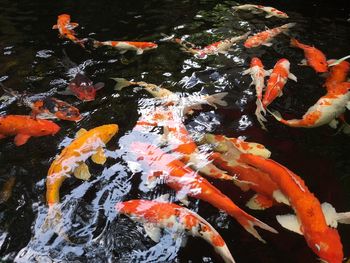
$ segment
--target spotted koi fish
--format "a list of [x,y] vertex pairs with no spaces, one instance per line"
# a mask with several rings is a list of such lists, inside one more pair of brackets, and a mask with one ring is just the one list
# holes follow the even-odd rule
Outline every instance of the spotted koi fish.
[[66,14],[62,14],[58,16],[57,24],[55,25],[53,25],[52,29],[58,29],[61,37],[64,38],[66,38],[77,44],[78,44],[83,47],[84,47],[83,41],[77,38],[76,35],[76,34],[73,29],[79,26],[79,24],[77,23],[71,22],[71,20],[70,15]]
[[127,215],[134,221],[143,223],[147,234],[154,242],[159,242],[160,236],[160,229],[164,228],[171,230],[174,234],[183,233],[202,238],[211,245],[226,263],[233,263],[235,262],[225,242],[218,232],[204,219],[197,214],[186,208],[170,203],[164,203],[156,201],[140,200],[132,200],[124,202],[118,203],[116,207],[117,212]]
[[16,146],[20,146],[24,144],[32,137],[39,137],[49,135],[54,135],[61,129],[58,125],[51,121],[39,119],[34,119],[30,116],[18,115],[8,115],[4,116],[0,116],[0,140],[6,137],[15,135],[14,142]]
[[321,73],[329,71],[328,70],[328,64],[325,56],[322,51],[312,46],[306,45],[301,43],[297,40],[293,38],[291,38],[291,42],[290,42],[292,47],[296,47],[301,49],[305,52],[304,53],[306,60],[301,61],[301,65],[308,65],[314,69],[317,73]]
[[259,13],[263,12],[267,13],[265,17],[266,18],[276,17],[286,19],[284,18],[289,18],[287,14],[283,12],[276,9],[276,8],[259,5],[247,4],[243,5],[237,6],[232,7],[233,11],[244,10],[251,11],[254,13]]
[[250,37],[245,41],[244,45],[246,48],[250,48],[257,47],[261,45],[270,46],[272,45],[271,41],[272,41],[274,37],[275,37],[281,33],[284,33],[288,31],[288,30],[296,25],[296,23],[287,23],[289,24],[282,25],[282,26],[267,30],[256,34],[251,37]]
[[341,263],[343,259],[342,245],[338,231],[329,227],[328,226],[319,201],[309,190],[302,179],[284,166],[270,159],[266,159],[262,157],[248,154],[243,154],[239,156],[242,161],[269,174],[271,178],[278,186],[284,195],[287,196],[292,207],[296,214],[297,220],[288,220],[288,217],[276,217],[280,223],[285,225],[299,223],[294,229],[304,236],[308,245],[314,253],[318,255],[322,260],[331,263]]
[[146,51],[150,50],[155,49],[159,46],[158,45],[152,42],[142,42],[122,41],[101,41],[93,40],[93,45],[95,48],[103,46],[108,46],[112,47],[116,49],[122,54],[130,50],[131,51],[136,51],[137,55],[139,55]]
[[277,234],[276,230],[267,225],[243,211],[237,206],[227,197],[205,179],[189,168],[185,164],[178,160],[172,155],[164,152],[155,146],[146,143],[136,142],[131,143],[131,151],[136,155],[137,159],[144,162],[154,172],[153,175],[160,177],[164,175],[164,179],[167,185],[176,191],[178,195],[181,199],[188,195],[203,200],[224,211],[237,220],[248,232],[261,241],[264,242],[259,233],[255,230],[254,225]]

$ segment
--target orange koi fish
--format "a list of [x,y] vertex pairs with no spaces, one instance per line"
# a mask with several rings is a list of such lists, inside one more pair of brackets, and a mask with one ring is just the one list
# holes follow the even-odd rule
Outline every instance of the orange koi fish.
[[262,94],[265,87],[264,80],[265,76],[271,75],[270,74],[270,72],[265,70],[263,65],[260,59],[256,57],[253,57],[250,64],[250,68],[244,71],[243,70],[243,75],[245,75],[249,73],[251,75],[252,81],[251,85],[255,86],[257,98],[256,103],[257,107],[255,113],[256,117],[257,115],[257,120],[258,120],[262,127],[266,129],[262,121],[266,121],[265,117],[261,113],[262,111],[265,116],[266,112],[262,104]]
[[82,119],[79,110],[75,107],[61,100],[51,97],[47,97],[43,99],[39,99],[35,100],[27,96],[29,94],[20,94],[16,91],[13,90],[6,87],[0,83],[0,85],[5,92],[10,95],[16,98],[19,102],[19,103],[31,108],[32,110],[31,114],[34,118],[47,119],[58,119],[72,121],[78,121]]
[[261,156],[265,158],[269,157],[271,153],[263,145],[251,142],[247,142],[234,138],[228,138],[222,135],[205,134],[201,142],[202,143],[207,143],[211,144],[216,152],[212,153],[210,157],[214,160],[214,164],[223,169],[229,172],[229,174],[236,176],[240,180],[251,183],[246,185],[236,184],[244,191],[251,189],[257,193],[245,204],[252,209],[265,209],[270,207],[277,202],[280,203],[289,204],[288,200],[281,192],[276,184],[271,179],[268,174],[265,173],[240,161],[239,158],[240,154],[245,153]]
[[46,183],[47,190],[46,195],[47,202],[50,208],[59,202],[59,190],[63,182],[70,174],[74,173],[74,176],[80,179],[88,180],[91,177],[88,166],[84,162],[91,156],[92,161],[98,164],[104,164],[106,160],[106,157],[104,153],[103,148],[118,131],[118,125],[112,124],[99,126],[88,131],[81,129],[77,134],[77,138],[73,140],[71,144],[64,148],[60,155],[58,155],[52,163],[48,171]]
[[268,30],[258,33],[249,38],[245,41],[244,45],[246,48],[250,48],[257,47],[261,45],[270,46],[272,45],[271,41],[273,38],[281,33],[285,33],[286,32],[291,28],[297,24],[295,23],[290,23]]
[[267,18],[275,17],[282,18],[289,18],[287,14],[283,12],[276,9],[276,8],[259,5],[247,4],[243,4],[245,5],[241,5],[232,7],[233,11],[244,10],[251,11],[254,13],[266,12],[268,14],[264,17]]
[[83,101],[91,101],[95,100],[96,94],[96,92],[104,87],[104,83],[100,82],[93,84],[93,80],[92,82],[88,77],[83,74],[79,73],[77,73],[73,80],[69,83],[68,87],[65,91],[61,92],[60,93],[60,94],[65,95],[73,95],[77,97],[79,99]]
[[61,129],[58,125],[51,121],[38,119],[34,119],[29,116],[19,115],[7,115],[0,118],[0,139],[10,136],[16,135],[15,136],[14,142],[16,146],[20,146],[24,144],[28,141],[30,137],[38,137],[48,135],[54,135]]
[[338,64],[330,68],[330,73],[326,80],[326,81],[324,85],[327,89],[327,90],[331,89],[338,84],[347,80],[347,76],[350,70],[350,63],[346,61],[343,61]]
[[298,127],[311,128],[318,127],[323,125],[328,124],[333,128],[337,128],[338,121],[335,119],[342,115],[345,112],[346,108],[350,108],[350,82],[343,82],[331,86],[326,95],[322,96],[315,104],[308,109],[301,119],[296,119],[286,120],[282,118],[280,113],[276,111],[270,113],[278,120],[278,121],[282,123],[291,127]]
[[292,47],[296,47],[301,49],[305,52],[304,53],[306,59],[301,62],[302,65],[308,65],[313,68],[316,72],[320,73],[327,72],[328,70],[328,64],[325,55],[318,49],[314,47],[300,43],[300,42],[293,38],[291,38],[291,42],[290,42]]
[[175,235],[184,232],[188,235],[190,235],[203,238],[206,242],[208,242],[223,259],[227,263],[233,263],[235,262],[225,242],[219,233],[204,219],[197,214],[186,208],[170,203],[164,203],[155,201],[141,200],[132,200],[124,202],[118,203],[116,207],[117,212],[127,215],[134,221],[143,223],[147,234],[154,242],[159,242],[160,236],[160,229],[166,228],[172,231]]
[[55,25],[53,25],[52,29],[58,29],[61,37],[64,38],[66,38],[70,40],[75,43],[79,44],[80,46],[84,47],[82,40],[80,40],[75,36],[76,34],[73,29],[79,26],[79,25],[80,24],[71,22],[70,17],[70,15],[66,14],[62,14],[58,16],[57,24]]
[[108,46],[112,47],[116,49],[122,54],[123,54],[129,50],[134,51],[136,51],[137,55],[139,55],[146,51],[153,49],[157,49],[158,45],[152,42],[148,42],[118,41],[102,41],[93,40],[93,45],[95,48],[103,46]]
[[291,224],[296,221],[300,223],[300,228],[295,230],[299,233],[303,234],[309,247],[323,260],[329,263],[340,263],[343,259],[343,254],[341,241],[337,230],[327,226],[327,223],[319,201],[308,189],[304,182],[299,176],[280,164],[270,159],[266,159],[262,157],[249,154],[243,154],[239,157],[242,161],[269,174],[271,178],[278,186],[284,195],[288,197],[291,205],[297,216],[297,220],[288,223],[288,217],[279,217],[278,220],[281,223],[286,225]]
[[205,179],[189,168],[174,156],[166,153],[155,146],[139,142],[133,142],[131,145],[131,151],[136,155],[138,159],[146,163],[153,172],[153,176],[161,176],[162,173],[166,173],[164,179],[167,185],[176,191],[179,196],[185,197],[186,195],[203,200],[224,211],[237,220],[248,232],[261,241],[265,242],[253,226],[257,226],[263,229],[276,233],[278,232],[269,226],[248,214],[242,210],[236,205],[225,195],[212,185]]
[[269,81],[268,79],[266,90],[262,101],[262,105],[265,110],[267,106],[274,101],[276,97],[281,96],[283,95],[282,90],[286,83],[288,78],[293,79],[291,80],[297,81],[297,80],[296,76],[291,73],[290,72],[290,62],[286,59],[283,58],[278,61],[275,65],[270,76]]

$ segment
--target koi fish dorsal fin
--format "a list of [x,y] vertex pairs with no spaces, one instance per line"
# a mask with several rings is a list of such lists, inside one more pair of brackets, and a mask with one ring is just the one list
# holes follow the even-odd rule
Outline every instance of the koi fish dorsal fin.
[[296,216],[292,214],[289,214],[285,215],[277,215],[276,218],[279,224],[283,227],[298,234],[303,235],[302,231],[301,230],[301,226]]
[[16,146],[20,146],[24,144],[28,141],[31,136],[26,134],[17,134],[14,139],[14,142]]
[[81,163],[74,171],[74,176],[79,179],[84,180],[89,180],[89,179],[91,176],[88,166],[84,163]]
[[146,223],[145,222],[144,227],[146,233],[153,241],[158,243],[160,239],[161,231],[161,229],[154,224],[150,223]]
[[91,156],[91,159],[94,163],[103,165],[106,161],[107,157],[106,158],[105,153],[102,147],[99,147],[97,150],[97,152]]
[[255,194],[246,204],[247,207],[254,210],[263,210],[272,207],[273,203],[273,200],[263,195],[257,194]]
[[129,81],[123,78],[110,78],[115,81],[116,81],[116,85],[115,85],[114,89],[118,91],[122,90],[124,87],[128,87],[128,86],[132,85],[132,82]]
[[87,131],[86,129],[82,128],[76,133],[76,138],[78,138],[85,134]]

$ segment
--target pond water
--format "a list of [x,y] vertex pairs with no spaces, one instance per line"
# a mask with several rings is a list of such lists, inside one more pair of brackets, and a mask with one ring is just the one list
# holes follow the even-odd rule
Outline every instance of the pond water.
[[[160,41],[162,33],[175,35],[202,46],[230,36],[240,35],[248,31],[256,32],[281,25],[286,21],[276,18],[265,19],[263,15],[255,15],[249,12],[238,12],[233,15],[229,8],[238,2],[213,0],[173,1],[106,1],[15,1],[1,0],[0,25],[0,80],[9,87],[20,92],[54,95],[78,107],[85,118],[76,123],[60,121],[61,131],[54,136],[32,138],[23,146],[15,147],[12,138],[0,140],[0,186],[15,177],[11,198],[0,206],[0,262],[222,262],[209,245],[199,238],[189,238],[184,248],[167,233],[156,244],[146,236],[140,224],[116,213],[114,206],[119,201],[139,198],[152,199],[166,193],[175,194],[165,185],[159,185],[152,192],[142,188],[141,173],[132,169],[126,160],[127,153],[123,149],[134,139],[131,131],[143,110],[152,103],[151,95],[139,88],[131,88],[116,92],[111,77],[118,77],[162,85],[173,91],[186,95],[198,92],[205,94],[228,92],[226,99],[228,106],[216,109],[207,107],[186,119],[186,128],[192,133],[211,132],[262,143],[272,152],[272,158],[289,168],[304,179],[311,192],[322,202],[329,202],[339,211],[350,211],[350,148],[349,137],[327,126],[311,129],[289,128],[278,123],[269,116],[267,125],[268,131],[262,130],[255,117],[255,91],[249,76],[242,76],[242,71],[247,68],[252,57],[259,56],[263,61],[268,70],[283,56],[291,61],[291,70],[298,78],[298,82],[289,81],[282,96],[270,106],[289,118],[299,117],[324,94],[323,79],[310,68],[298,66],[304,53],[289,46],[289,38],[283,34],[277,37],[272,47],[262,47],[246,50],[240,41],[228,54],[199,59],[181,51],[176,44]],[[233,219],[204,202],[190,198],[190,208],[209,221],[223,237],[237,262],[318,262],[317,258],[309,248],[303,237],[281,228],[275,219],[275,215],[291,213],[288,207],[277,207],[261,211],[254,211],[245,207],[245,202],[252,196],[252,192],[244,193],[231,184],[209,180],[247,212],[278,230],[278,235],[263,231],[259,231],[267,243],[263,244],[250,235]],[[93,177],[84,183],[72,177],[66,180],[61,189],[61,206],[64,226],[69,242],[52,231],[42,232],[41,227],[47,212],[45,181],[48,169],[55,157],[73,139],[80,128],[88,129],[107,123],[117,123],[121,130],[107,145],[108,160],[104,167],[88,162]],[[346,1],[256,1],[251,3],[273,6],[289,14],[288,22],[298,23],[289,33],[308,44],[314,44],[330,58],[339,58],[349,54],[350,24],[350,11]],[[80,37],[91,37],[101,40],[157,41],[160,47],[140,55],[130,52],[123,54],[107,48],[86,51],[79,46],[58,37],[57,30],[52,30],[58,15],[67,12],[80,26],[76,31]],[[105,87],[97,92],[96,100],[89,102],[78,101],[75,97],[58,95],[80,69],[95,82],[105,82]],[[0,101],[0,114],[29,114],[28,109],[11,101]],[[350,226],[341,224],[338,228],[344,247],[344,256],[350,256]],[[67,58],[76,65],[65,63]]]

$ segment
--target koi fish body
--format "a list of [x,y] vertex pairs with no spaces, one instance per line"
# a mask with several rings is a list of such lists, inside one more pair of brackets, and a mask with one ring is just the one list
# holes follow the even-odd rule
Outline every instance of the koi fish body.
[[58,125],[51,121],[38,119],[34,119],[29,116],[17,115],[8,115],[6,116],[0,117],[0,139],[10,136],[16,135],[15,136],[14,142],[16,146],[20,146],[24,144],[28,141],[30,137],[38,137],[48,135],[53,135],[57,133],[60,129]]
[[276,9],[276,8],[259,5],[247,4],[243,5],[237,6],[232,7],[233,11],[244,10],[251,11],[254,13],[266,12],[267,13],[265,17],[268,18],[274,17],[283,18],[288,18],[288,15],[285,13]]
[[150,42],[142,42],[122,41],[100,41],[94,40],[93,43],[94,47],[109,46],[114,48],[118,50],[122,54],[128,51],[128,50],[135,51],[139,55],[146,51],[157,48],[158,46],[157,44]]
[[141,200],[132,200],[119,203],[115,206],[117,211],[128,216],[133,220],[144,224],[146,232],[155,242],[158,242],[160,237],[160,229],[170,229],[176,236],[176,234],[185,232],[190,235],[203,238],[207,242],[212,245],[216,252],[223,258],[224,262],[229,263],[235,262],[223,239],[217,231],[204,219],[197,214],[183,207],[170,203],[163,203],[155,201]]
[[133,142],[131,145],[131,149],[138,159],[146,163],[152,171],[161,171],[154,173],[154,176],[161,176],[160,173],[166,173],[164,179],[167,185],[176,191],[177,191],[178,195],[185,197],[187,195],[203,200],[224,211],[236,219],[248,232],[261,241],[264,242],[264,241],[255,229],[254,226],[258,226],[266,230],[276,233],[277,231],[262,222],[246,213],[237,206],[227,197],[205,179],[198,175],[175,157],[162,151],[162,150],[154,146],[145,143],[137,142]]
[[244,45],[246,48],[250,48],[257,47],[261,45],[270,46],[272,45],[271,41],[273,38],[281,33],[284,33],[288,31],[288,30],[296,25],[296,23],[290,23],[268,30],[258,33],[249,38],[245,41]]

